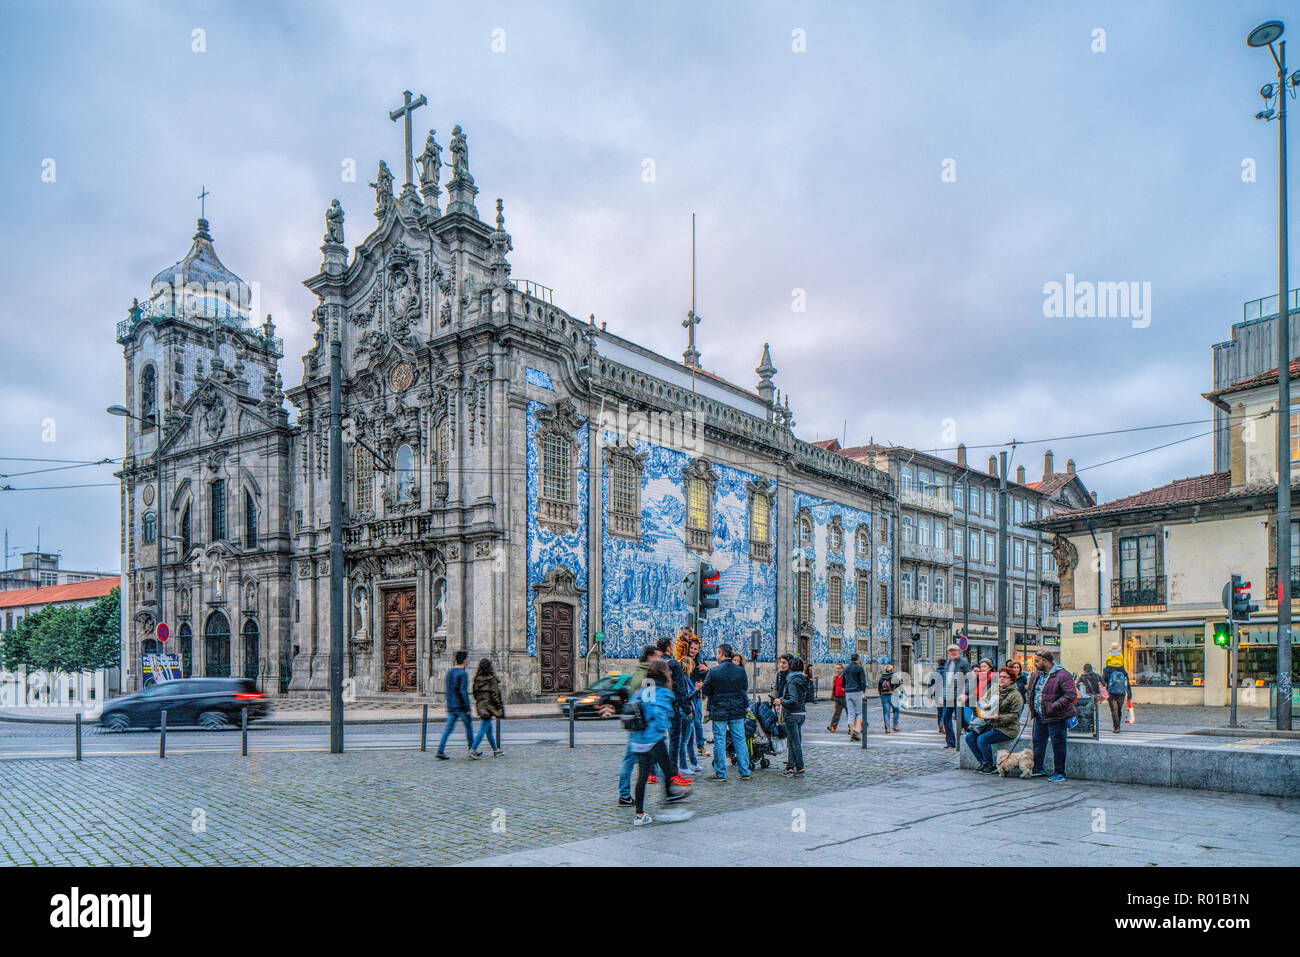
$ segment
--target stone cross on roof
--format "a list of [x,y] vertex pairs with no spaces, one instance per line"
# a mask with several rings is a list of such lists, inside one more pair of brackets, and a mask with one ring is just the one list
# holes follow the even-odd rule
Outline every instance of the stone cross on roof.
[[413,160],[412,131],[412,115],[414,110],[427,104],[427,98],[422,94],[412,100],[412,93],[408,90],[403,92],[404,101],[402,106],[390,112],[390,119],[395,122],[400,118],[404,118],[405,178],[405,186],[412,186]]

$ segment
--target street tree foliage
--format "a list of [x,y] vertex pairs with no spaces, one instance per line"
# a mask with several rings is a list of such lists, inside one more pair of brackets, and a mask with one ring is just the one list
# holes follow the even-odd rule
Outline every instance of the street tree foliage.
[[65,673],[70,674],[117,666],[120,662],[120,589],[116,589],[84,609],[71,605],[49,605],[27,615],[16,628],[6,634],[0,646],[0,661],[6,670],[13,671],[20,666],[53,674]]

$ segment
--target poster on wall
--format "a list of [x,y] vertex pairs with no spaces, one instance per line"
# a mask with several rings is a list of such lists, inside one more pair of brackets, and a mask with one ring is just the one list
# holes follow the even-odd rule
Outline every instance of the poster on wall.
[[142,673],[145,686],[159,682],[173,680],[178,680],[182,678],[181,658],[179,654],[169,654],[152,653],[142,655]]

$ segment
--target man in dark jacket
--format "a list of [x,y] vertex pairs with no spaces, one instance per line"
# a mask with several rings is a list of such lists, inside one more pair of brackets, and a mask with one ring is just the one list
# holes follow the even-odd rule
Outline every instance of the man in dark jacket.
[[972,671],[969,661],[962,656],[958,645],[950,644],[947,649],[947,658],[938,668],[936,674],[936,695],[938,699],[936,703],[941,708],[939,719],[945,735],[946,748],[957,749],[957,740],[953,725],[954,716],[957,708],[965,703],[966,693],[966,678]]
[[1048,780],[1052,782],[1065,781],[1067,720],[1076,716],[1077,689],[1069,673],[1056,661],[1052,652],[1039,652],[1035,660],[1036,671],[1029,686],[1028,694],[1033,723],[1032,737],[1034,757],[1034,766],[1030,777],[1041,777],[1047,775],[1043,767],[1048,739],[1051,740],[1055,768]]
[[844,690],[846,714],[850,740],[860,740],[864,717],[863,710],[863,702],[867,679],[865,671],[856,652],[850,655],[850,663],[845,667],[842,679],[842,686]]
[[457,722],[463,721],[466,729],[467,745],[471,758],[476,758],[473,748],[473,740],[470,713],[471,706],[467,671],[464,666],[467,658],[467,652],[460,650],[454,654],[454,667],[447,672],[444,687],[447,711],[446,721],[436,755],[437,759],[448,760],[444,748]]
[[745,670],[732,662],[733,651],[731,645],[723,643],[717,647],[717,664],[710,668],[702,687],[702,694],[709,699],[709,708],[713,729],[713,759],[715,780],[726,780],[726,741],[729,734],[737,757],[737,765],[742,780],[751,776],[744,732],[744,720],[748,705],[748,680]]

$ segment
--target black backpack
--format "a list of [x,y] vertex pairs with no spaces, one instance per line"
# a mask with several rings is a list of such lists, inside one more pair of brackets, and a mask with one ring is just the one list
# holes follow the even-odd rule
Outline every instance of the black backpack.
[[647,729],[647,723],[641,702],[638,697],[634,696],[626,702],[620,715],[620,720],[625,730],[630,732],[641,731]]

